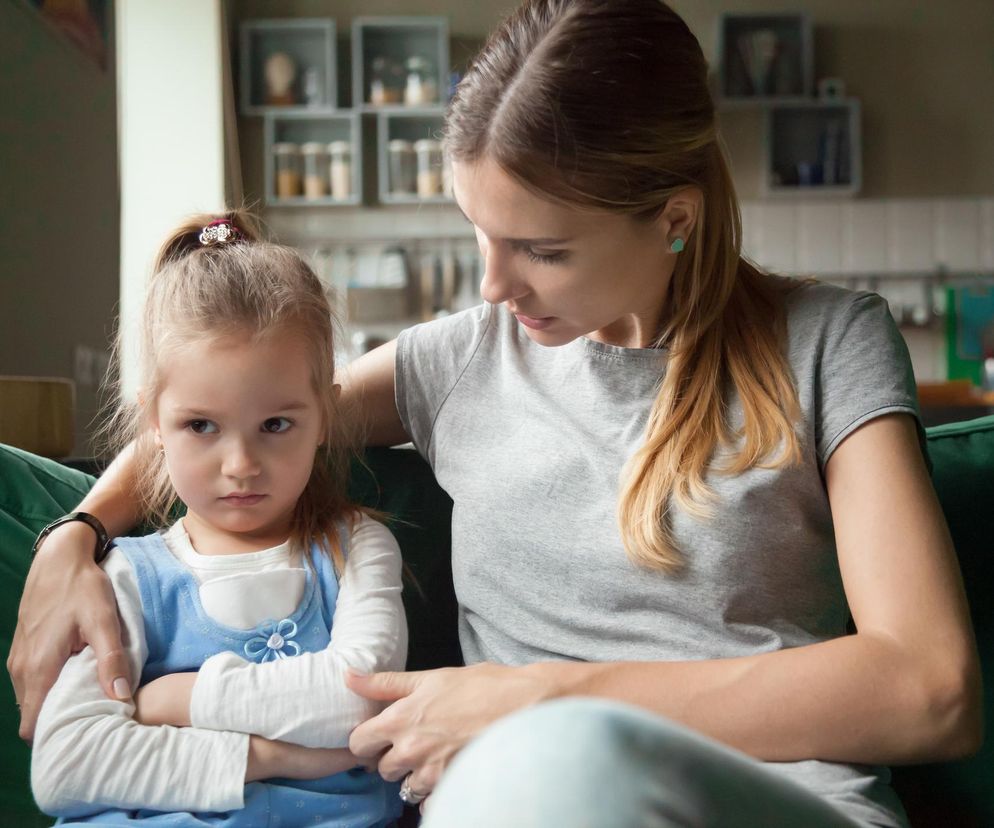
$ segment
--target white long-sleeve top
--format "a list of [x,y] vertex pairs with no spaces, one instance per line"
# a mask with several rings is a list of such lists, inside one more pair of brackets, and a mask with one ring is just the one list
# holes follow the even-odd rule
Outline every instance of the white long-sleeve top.
[[[341,580],[329,645],[325,650],[265,664],[250,664],[226,652],[207,659],[197,676],[191,706],[192,728],[146,726],[133,721],[134,704],[108,699],[100,686],[94,652],[89,646],[69,659],[40,710],[32,756],[32,787],[39,808],[57,816],[81,816],[114,807],[178,811],[225,811],[242,808],[249,733],[315,747],[344,747],[353,727],[378,712],[382,706],[353,694],[343,683],[347,667],[361,672],[404,669],[408,634],[401,596],[401,557],[396,541],[384,526],[364,516],[356,522]],[[220,556],[199,556],[179,522],[164,535],[167,547],[197,578],[204,611],[222,623],[247,629],[265,619],[290,615],[303,594],[305,577],[300,554],[285,544],[259,552]],[[136,687],[148,654],[139,589],[134,571],[124,554],[114,549],[103,564],[117,598],[132,687]]]

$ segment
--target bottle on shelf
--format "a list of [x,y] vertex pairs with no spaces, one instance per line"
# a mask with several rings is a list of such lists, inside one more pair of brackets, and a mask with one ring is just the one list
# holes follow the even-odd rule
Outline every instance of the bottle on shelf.
[[414,146],[410,141],[402,139],[395,139],[390,141],[388,147],[390,193],[396,195],[414,195],[417,191],[417,164]]
[[326,144],[319,142],[309,142],[302,145],[301,152],[303,157],[304,177],[304,197],[310,200],[320,199],[326,197],[329,191],[329,177],[328,148]]
[[419,56],[412,56],[406,60],[406,80],[404,90],[404,104],[410,106],[417,106],[435,103],[438,97],[437,82],[432,74],[430,65],[427,60]]
[[338,140],[328,144],[330,159],[331,197],[336,200],[346,200],[350,198],[352,186],[352,151],[350,141]]
[[293,198],[302,194],[302,158],[299,145],[291,142],[279,142],[272,145],[275,174],[275,195],[279,198]]
[[415,142],[414,147],[417,157],[417,193],[420,198],[431,198],[443,194],[442,146],[438,140],[430,139],[423,139]]

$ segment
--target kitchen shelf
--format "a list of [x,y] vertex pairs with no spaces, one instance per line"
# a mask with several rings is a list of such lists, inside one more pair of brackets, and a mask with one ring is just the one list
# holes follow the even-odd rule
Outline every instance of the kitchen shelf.
[[769,107],[766,113],[766,153],[764,183],[766,192],[771,195],[801,194],[807,196],[816,194],[850,196],[859,192],[862,182],[861,133],[861,108],[857,99],[827,100],[823,101],[811,99],[802,103],[780,104]]
[[[339,109],[335,112],[317,113],[294,113],[268,114],[265,120],[265,199],[268,206],[338,206],[359,205],[362,200],[362,151],[359,113]],[[273,151],[274,144],[284,142],[299,144],[318,142],[325,144],[339,140],[351,143],[350,197],[346,199],[336,199],[329,196],[318,198],[307,198],[303,196],[281,197],[276,196],[276,178]]]
[[444,120],[444,109],[440,107],[423,107],[417,108],[384,110],[377,113],[377,162],[378,200],[384,204],[454,204],[453,198],[443,193],[436,196],[425,197],[415,194],[395,193],[390,190],[389,145],[391,140],[402,139],[413,143],[422,139],[431,138],[436,139],[440,136]]
[[803,101],[813,93],[814,83],[812,21],[807,13],[762,14],[724,13],[719,19],[717,48],[718,74],[718,99],[721,106],[756,105]]
[[[407,75],[405,65],[409,58],[422,58],[426,63],[426,73],[435,84],[434,103],[442,106],[447,99],[450,68],[448,19],[444,17],[422,16],[388,17],[357,17],[352,22],[352,84],[353,106],[364,111],[379,111],[385,108],[403,108],[403,98]],[[371,99],[371,83],[373,76],[373,62],[382,57],[394,70],[395,83],[388,84],[400,97],[394,102],[374,104]],[[419,106],[433,101],[420,101]]]
[[[304,19],[275,19],[253,20],[242,23],[240,33],[240,90],[241,112],[246,115],[284,114],[336,109],[337,103],[336,26],[334,20],[322,18]],[[290,91],[295,102],[278,104],[266,102],[265,61],[277,51],[289,56],[296,66],[296,75]],[[308,77],[314,85],[315,101],[308,102]]]

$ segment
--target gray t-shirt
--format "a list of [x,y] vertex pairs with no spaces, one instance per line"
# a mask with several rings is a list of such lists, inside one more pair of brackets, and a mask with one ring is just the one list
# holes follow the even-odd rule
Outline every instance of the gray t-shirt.
[[[629,349],[582,338],[555,349],[534,344],[504,307],[485,305],[407,330],[397,339],[396,402],[404,427],[452,500],[452,561],[462,647],[467,663],[489,661],[512,665],[559,659],[592,661],[716,659],[743,656],[814,643],[845,634],[849,613],[842,585],[823,470],[833,451],[849,433],[868,420],[893,411],[918,416],[914,380],[906,347],[881,297],[809,282],[788,293],[788,359],[796,380],[803,420],[800,425],[802,464],[780,469],[753,469],[735,477],[712,472],[707,479],[717,495],[711,520],[698,520],[673,506],[672,529],[685,564],[677,576],[641,569],[630,563],[621,542],[616,513],[621,466],[643,442],[646,420],[666,364],[666,349]],[[767,765],[834,801],[855,818],[883,825],[903,825],[903,812],[890,789],[887,769],[810,761]],[[741,406],[732,398],[730,416],[741,421]]]

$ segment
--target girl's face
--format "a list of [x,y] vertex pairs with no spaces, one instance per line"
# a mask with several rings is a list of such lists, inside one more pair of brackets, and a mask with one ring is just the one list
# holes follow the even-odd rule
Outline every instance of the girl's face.
[[155,431],[164,453],[167,470],[175,489],[189,509],[184,524],[196,549],[205,555],[256,551],[284,542],[289,535],[294,508],[309,479],[322,433],[321,404],[311,382],[311,360],[306,344],[296,337],[276,335],[258,343],[242,336],[203,341],[183,347],[163,365],[162,389],[154,408]]
[[453,163],[453,192],[467,219],[473,224],[486,267],[480,291],[487,302],[506,305],[536,343],[551,346],[563,345],[583,335],[610,344],[632,347],[648,347],[656,337],[669,283],[677,257],[668,249],[674,237],[687,238],[696,214],[698,200],[693,190],[672,196],[660,217],[649,222],[610,212],[581,212],[541,199],[522,186],[494,162],[485,157],[479,161]]

